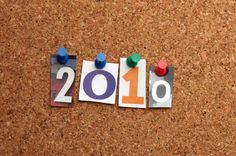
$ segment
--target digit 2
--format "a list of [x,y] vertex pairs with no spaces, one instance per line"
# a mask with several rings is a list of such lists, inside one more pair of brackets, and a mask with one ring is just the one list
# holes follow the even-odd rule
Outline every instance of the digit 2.
[[74,73],[73,69],[72,69],[68,67],[62,67],[62,69],[61,67],[57,73],[57,77],[55,78],[59,79],[63,79],[63,76],[66,72],[68,75],[68,77],[64,85],[61,90],[56,97],[54,101],[57,102],[71,103],[72,101],[72,96],[67,96],[65,95],[68,91],[73,83],[75,77],[75,73]]

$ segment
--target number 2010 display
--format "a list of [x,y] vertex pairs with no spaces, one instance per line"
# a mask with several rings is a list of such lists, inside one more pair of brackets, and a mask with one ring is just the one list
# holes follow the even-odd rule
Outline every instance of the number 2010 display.
[[[119,96],[118,105],[119,107],[142,108],[147,108],[146,103],[146,61],[143,59],[136,59],[134,55],[134,58],[120,58],[120,70],[118,64],[114,63],[108,63],[102,64],[102,57],[98,58],[97,62],[91,61],[83,61],[80,81],[80,85],[78,97],[78,101],[87,101],[114,105],[116,102],[116,91],[118,84],[118,74],[119,76]],[[76,71],[76,56],[69,56],[66,63],[60,63],[56,55],[52,55],[51,60],[51,106],[64,107],[68,107],[73,105],[73,100]],[[174,72],[174,68],[171,66],[165,66],[162,64],[158,67],[150,66],[149,73],[149,108],[168,108],[172,107],[172,96]],[[159,71],[162,75],[158,74]]]

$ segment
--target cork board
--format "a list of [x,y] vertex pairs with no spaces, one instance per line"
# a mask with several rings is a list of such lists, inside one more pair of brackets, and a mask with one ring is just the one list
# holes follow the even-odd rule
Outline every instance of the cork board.
[[[236,34],[236,2],[232,0],[225,1],[221,0],[202,1],[198,0],[190,1],[182,1],[160,0],[154,1],[148,0],[142,1],[126,0],[98,0],[70,1],[64,0],[56,1],[16,0],[0,0],[0,48],[0,100],[0,155],[231,155],[236,155]],[[82,60],[94,60],[97,51],[105,51],[109,62],[119,62],[120,57],[125,57],[135,51],[147,60],[147,68],[161,59],[165,59],[175,67],[173,109],[128,109],[94,103],[78,102],[78,92],[74,97],[75,107],[68,109],[50,108],[49,103],[50,79],[50,55],[55,53],[59,46],[65,46],[71,54],[77,55],[78,59],[76,81],[76,90],[79,86]]]

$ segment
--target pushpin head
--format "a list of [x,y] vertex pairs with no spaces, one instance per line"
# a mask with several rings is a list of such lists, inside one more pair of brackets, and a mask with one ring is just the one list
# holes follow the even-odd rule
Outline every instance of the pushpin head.
[[163,60],[162,60],[160,61],[159,61],[155,69],[155,73],[159,76],[164,76],[167,72],[167,62]]
[[96,57],[95,64],[96,68],[101,69],[105,67],[106,63],[106,55],[103,53],[99,53],[99,55],[98,53]]
[[62,64],[65,64],[68,60],[69,57],[67,53],[67,49],[65,48],[58,48],[57,55],[57,61]]
[[136,66],[140,60],[141,58],[139,54],[135,53],[133,54],[127,58],[127,62],[126,60],[128,66],[132,68]]

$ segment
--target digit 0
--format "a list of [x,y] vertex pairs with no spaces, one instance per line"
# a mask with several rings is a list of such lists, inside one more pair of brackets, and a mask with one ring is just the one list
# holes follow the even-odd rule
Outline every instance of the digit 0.
[[[169,83],[163,80],[158,80],[160,81],[157,81],[153,84],[152,89],[152,96],[155,101],[159,103],[162,103],[167,101],[170,97],[171,93],[171,89]],[[161,86],[162,84],[165,88],[165,93],[164,97],[160,98],[157,96],[157,90],[158,86]]]
[[[94,99],[98,99],[100,100],[105,99],[111,96],[113,93],[115,89],[116,85],[116,81],[113,75],[110,73],[106,71],[102,70],[96,70],[94,71],[93,71],[86,75],[85,79],[84,77],[83,87],[86,94],[90,97]],[[93,80],[95,76],[99,75],[99,74],[103,75],[106,78],[107,82],[107,88],[104,94],[100,95],[96,95],[93,90],[92,87],[92,80]],[[99,83],[98,81],[97,83]]]

